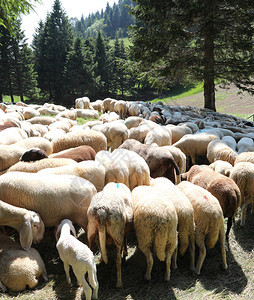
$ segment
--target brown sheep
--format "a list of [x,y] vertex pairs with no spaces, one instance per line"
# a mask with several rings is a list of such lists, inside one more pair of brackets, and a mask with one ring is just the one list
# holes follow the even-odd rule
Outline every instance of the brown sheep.
[[78,162],[89,160],[95,160],[96,153],[94,149],[90,146],[86,145],[81,145],[83,146],[80,146],[64,150],[50,155],[50,158],[70,158]]
[[181,175],[181,180],[186,180],[204,188],[210,192],[214,196],[218,199],[222,209],[224,217],[228,219],[227,225],[226,238],[228,239],[230,229],[232,225],[232,221],[237,209],[240,205],[241,199],[241,194],[239,189],[235,182],[232,179],[225,176],[214,171],[208,166],[193,165],[189,171]]
[[178,167],[171,153],[168,151],[159,147],[152,145],[143,144],[133,139],[127,139],[119,148],[131,150],[137,153],[144,158],[150,169],[150,174],[152,178],[161,177],[166,177],[174,183],[180,183],[180,172]]

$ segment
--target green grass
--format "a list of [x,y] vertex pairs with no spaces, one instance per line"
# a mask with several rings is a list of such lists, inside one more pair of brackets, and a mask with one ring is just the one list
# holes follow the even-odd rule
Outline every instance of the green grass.
[[[3,102],[11,102],[11,97],[8,95],[3,95]],[[18,96],[14,95],[14,102],[20,102],[21,100],[20,101],[20,96]],[[28,100],[28,98],[26,97],[24,97],[24,101]]]
[[170,102],[170,101],[189,96],[194,95],[198,93],[203,92],[203,83],[197,83],[197,84],[184,87],[181,86],[181,87],[172,88],[166,96],[162,98],[157,98],[151,101],[153,103],[160,101],[164,103]]
[[82,125],[89,121],[94,121],[97,119],[91,118],[77,118],[76,121],[77,121],[77,125]]

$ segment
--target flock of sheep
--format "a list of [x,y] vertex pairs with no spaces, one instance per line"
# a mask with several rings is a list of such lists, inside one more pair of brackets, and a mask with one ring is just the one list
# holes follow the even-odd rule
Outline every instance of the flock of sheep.
[[[46,267],[38,251],[31,247],[32,243],[39,243],[44,237],[45,228],[55,226],[56,246],[64,266],[67,283],[71,282],[69,271],[71,267],[87,299],[98,299],[99,288],[92,247],[97,240],[102,260],[108,263],[107,242],[116,245],[116,287],[122,287],[121,264],[122,258],[127,256],[127,234],[135,229],[138,247],[146,257],[147,265],[145,279],[150,281],[153,264],[153,256],[166,263],[165,280],[170,280],[170,268],[177,268],[177,254],[184,255],[188,248],[190,259],[190,269],[199,275],[206,255],[206,247],[213,248],[219,240],[221,251],[223,268],[227,269],[225,242],[228,237],[237,209],[241,208],[241,226],[245,224],[247,207],[251,202],[254,213],[254,124],[245,120],[203,109],[138,102],[128,102],[109,98],[92,102],[86,97],[75,99],[75,108],[69,109],[55,104],[30,105],[20,102],[14,105],[0,103],[0,285],[1,291],[19,291],[36,286],[41,275],[47,281]],[[89,246],[77,239],[74,224],[85,229]],[[19,242],[9,238],[9,226],[19,232]],[[78,126],[76,118],[86,118],[95,119]],[[195,246],[199,248],[199,257],[195,263]],[[226,233],[224,229],[224,218],[228,218]]]

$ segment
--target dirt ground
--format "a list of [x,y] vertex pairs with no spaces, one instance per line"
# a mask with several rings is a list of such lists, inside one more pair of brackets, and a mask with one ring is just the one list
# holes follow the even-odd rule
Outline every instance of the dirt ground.
[[[228,89],[223,88],[218,85],[216,87],[216,110],[221,113],[234,114],[232,115],[242,114],[251,116],[254,112],[254,97],[246,92],[240,93],[239,89],[235,85],[230,85]],[[198,107],[204,107],[204,99],[203,92],[197,94],[168,102],[167,104],[174,105],[186,105]]]

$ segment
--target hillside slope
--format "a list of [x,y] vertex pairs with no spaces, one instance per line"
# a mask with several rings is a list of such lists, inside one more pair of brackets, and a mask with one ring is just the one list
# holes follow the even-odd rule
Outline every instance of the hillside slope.
[[[230,85],[228,89],[223,88],[218,85],[216,87],[216,108],[218,112],[223,113],[229,114],[236,115],[240,117],[249,116],[254,114],[254,96],[252,96],[246,92],[239,94],[239,90],[235,85]],[[165,104],[176,105],[188,105],[198,107],[204,107],[204,99],[203,92],[194,95],[172,100],[169,101]]]

